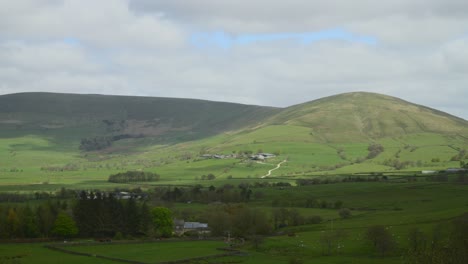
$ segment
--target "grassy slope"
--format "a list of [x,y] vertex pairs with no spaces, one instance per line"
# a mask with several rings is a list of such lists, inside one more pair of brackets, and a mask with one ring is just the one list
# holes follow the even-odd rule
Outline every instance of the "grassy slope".
[[[337,174],[361,172],[390,171],[395,169],[382,164],[387,160],[396,159],[418,163],[405,170],[440,169],[459,166],[459,161],[449,161],[461,149],[468,149],[468,130],[467,121],[387,96],[365,93],[352,93],[339,95],[287,108],[255,127],[228,132],[230,118],[223,119],[230,108],[235,110],[234,124],[246,122],[247,126],[270,114],[273,109],[193,100],[186,101],[194,111],[188,115],[183,114],[188,106],[171,108],[168,104],[185,101],[181,99],[172,99],[87,95],[36,94],[37,100],[49,100],[47,104],[41,104],[36,111],[39,117],[28,121],[27,117],[34,109],[29,100],[18,106],[26,112],[9,112],[14,107],[11,102],[19,102],[26,94],[13,95],[0,97],[3,120],[24,120],[24,126],[30,126],[31,134],[22,135],[11,127],[11,134],[0,129],[0,185],[16,185],[22,190],[25,184],[47,183],[52,190],[64,185],[73,185],[77,188],[95,188],[115,187],[106,182],[108,175],[120,171],[139,169],[157,172],[163,177],[158,184],[192,184],[197,177],[211,173],[216,175],[218,180],[225,180],[231,175],[235,178],[260,178],[285,158],[289,161],[273,172],[271,176],[303,177],[307,175]],[[104,110],[93,117],[97,123],[113,114],[120,113],[129,106],[139,107],[126,112],[127,118],[139,118],[137,111],[142,113],[141,118],[150,118],[152,114],[167,118],[177,112],[175,116],[179,118],[174,124],[185,125],[194,123],[188,119],[198,115],[213,123],[226,124],[225,132],[198,140],[169,145],[154,137],[120,140],[111,149],[92,153],[78,153],[76,141],[65,139],[76,135],[67,135],[66,131],[74,131],[73,124],[86,121],[77,117],[89,115],[92,111]],[[259,151],[280,153],[279,157],[268,160],[263,164],[237,159],[215,160],[199,160],[200,152],[229,154],[240,151]],[[372,142],[382,144],[386,150],[377,157],[357,164],[355,159],[367,157],[367,147]],[[69,124],[70,127],[44,130],[32,129],[50,114],[54,117],[47,122]],[[73,163],[79,170],[71,171],[43,171],[42,166],[62,166]],[[70,107],[62,113],[56,113],[46,106],[58,100],[63,108]],[[89,131],[103,129],[86,124],[77,126]],[[259,117],[247,117],[244,112],[259,110]],[[161,113],[151,113],[152,107],[165,110]],[[76,118],[66,121],[67,111]],[[205,136],[218,130],[215,125]],[[25,189],[34,189],[40,186],[33,185]],[[77,136],[82,136],[82,131],[75,132]],[[20,128],[23,133],[29,130]],[[206,121],[198,121],[206,125]],[[86,107],[80,107],[84,102]]]
[[310,128],[314,137],[324,142],[340,142],[367,141],[379,138],[427,132],[447,134],[455,134],[468,135],[467,121],[433,109],[410,103],[394,97],[371,93],[358,92],[337,95],[298,105],[287,108],[269,119],[267,124],[278,124],[295,125]]
[[[458,162],[449,161],[451,157],[457,154],[459,149],[468,148],[466,121],[413,105],[408,106],[399,100],[366,94],[359,95],[351,94],[351,98],[362,96],[370,110],[378,105],[382,109],[398,109],[399,113],[406,112],[411,117],[398,123],[393,111],[374,112],[362,110],[356,120],[347,115],[352,114],[356,103],[347,103],[348,96],[343,95],[289,108],[255,129],[224,133],[194,141],[188,141],[173,145],[166,145],[154,139],[131,139],[118,142],[117,147],[122,147],[123,151],[80,154],[72,147],[63,148],[53,135],[12,135],[0,139],[0,191],[20,191],[55,190],[63,186],[79,188],[112,188],[125,185],[108,184],[106,180],[109,174],[123,170],[138,169],[159,172],[162,181],[141,185],[148,188],[153,184],[188,184],[199,183],[206,185],[237,184],[244,181],[254,182],[286,157],[288,161],[279,169],[273,172],[273,176],[286,175],[293,181],[295,177],[316,177],[312,175],[335,174],[369,171],[395,171],[381,163],[397,157],[401,160],[422,161],[421,166],[408,168],[410,170],[435,169],[458,166]],[[366,227],[375,224],[389,225],[401,248],[406,244],[406,234],[411,227],[418,227],[428,232],[438,223],[467,211],[467,186],[442,183],[371,183],[345,183],[299,187],[291,191],[272,188],[254,189],[264,193],[264,198],[249,205],[271,212],[271,200],[285,201],[284,207],[302,206],[304,200],[311,197],[332,202],[339,200],[345,201],[345,207],[354,208],[352,219],[340,220],[335,209],[298,208],[304,216],[320,215],[326,220],[333,220],[333,229],[345,229],[348,235],[341,243],[344,247],[339,255],[328,257],[322,255],[319,240],[322,231],[331,228],[331,221],[322,224],[305,226],[296,229],[297,237],[269,237],[258,252],[253,252],[245,257],[234,257],[234,261],[245,263],[287,263],[292,256],[303,257],[305,263],[402,263],[399,257],[381,258],[373,254],[362,238]],[[26,254],[21,263],[52,263],[50,258],[61,262],[78,263],[96,261],[49,251],[39,246],[4,245],[0,247],[9,256],[16,254]],[[244,150],[271,152],[279,152],[280,156],[261,164],[236,159],[214,160],[202,160],[198,158],[200,152],[227,154]],[[359,163],[350,164],[357,158],[366,157],[369,142],[376,142],[384,145],[385,151],[376,158]],[[40,167],[46,165],[62,166],[73,162],[80,170],[51,172],[41,171]],[[175,206],[199,211],[210,210],[209,205],[185,204]],[[217,177],[216,181],[196,181],[194,177],[213,172]],[[120,253],[129,257],[143,247],[129,247]],[[361,123],[367,124],[367,133],[355,132]],[[333,171],[330,167],[340,163],[346,165]],[[328,110],[329,116],[341,116],[334,121],[324,115]],[[339,149],[344,153],[344,159],[337,154]],[[154,253],[151,249],[137,255]],[[348,106],[347,110],[339,110],[340,106]],[[434,158],[439,158],[441,162],[430,162]],[[48,184],[28,184],[48,181]],[[227,180],[228,175],[233,175],[235,179]],[[106,263],[100,260],[95,263]]]
[[[63,145],[72,141],[76,145],[80,138],[95,135],[101,135],[109,132],[124,134],[143,134],[151,136],[157,136],[161,140],[179,141],[183,139],[192,139],[204,137],[228,130],[236,129],[255,124],[279,110],[277,108],[188,99],[118,96],[65,94],[43,93],[23,93],[0,96],[0,137],[13,137],[30,134],[48,137],[57,141],[58,145]],[[116,123],[108,127],[102,120],[116,121]],[[116,125],[121,121],[125,121],[123,128]]]

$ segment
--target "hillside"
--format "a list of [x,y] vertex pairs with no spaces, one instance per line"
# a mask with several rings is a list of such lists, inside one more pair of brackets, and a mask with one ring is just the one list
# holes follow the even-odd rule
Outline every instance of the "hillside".
[[278,112],[277,108],[188,99],[97,95],[59,94],[52,93],[20,93],[0,96],[0,136],[7,137],[25,135],[31,135],[48,136],[54,138],[63,138],[67,141],[76,141],[84,137],[110,135],[150,136],[159,138],[161,142],[174,142],[205,137],[230,130],[236,130],[247,126],[256,124],[271,115]]
[[407,102],[398,98],[379,94],[359,92],[336,95],[289,107],[268,119],[266,125],[288,125],[306,127],[311,129],[311,133],[319,140],[325,142],[337,142],[366,141],[386,137],[391,137],[419,133],[436,133],[458,135],[468,135],[468,121],[462,119],[437,110]]
[[[162,177],[158,184],[186,183],[190,184],[204,175],[213,174],[218,179],[240,178],[285,177],[292,179],[313,175],[382,172],[436,170],[460,166],[461,162],[468,163],[468,121],[422,106],[417,105],[389,96],[367,93],[351,93],[337,95],[282,109],[267,107],[186,99],[91,95],[76,95],[41,93],[27,93],[0,96],[0,181],[9,184],[22,184],[34,182],[65,184],[77,184],[83,188],[91,186],[108,186],[107,177],[112,174],[129,170],[142,170],[158,173]],[[261,162],[250,160],[249,156],[259,152],[274,153],[276,157]],[[203,154],[220,156],[225,158],[207,159]],[[82,138],[86,138],[86,147],[90,141],[91,148],[84,148]],[[103,148],[92,148],[96,144]],[[106,144],[110,137],[112,144]]]
[[[209,141],[203,141],[208,150],[213,153],[250,152],[266,152],[280,154],[280,158],[269,161],[272,166],[285,159],[289,161],[273,173],[279,176],[300,176],[306,174],[364,172],[404,170],[441,169],[449,167],[458,167],[461,161],[468,161],[466,150],[468,146],[468,121],[430,108],[410,103],[400,99],[384,95],[362,92],[341,94],[289,107],[268,118],[259,126],[236,133],[217,137]],[[239,177],[246,171],[258,177],[266,170],[260,165],[253,164],[249,170],[240,170]]]

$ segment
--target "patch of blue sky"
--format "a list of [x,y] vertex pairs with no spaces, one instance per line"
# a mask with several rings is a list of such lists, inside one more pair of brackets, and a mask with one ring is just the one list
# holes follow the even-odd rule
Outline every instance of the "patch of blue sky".
[[81,43],[77,38],[69,37],[65,37],[64,39],[63,37],[63,42],[69,45],[73,46],[77,46],[81,44]]
[[281,41],[288,40],[296,41],[303,44],[308,44],[324,40],[340,40],[350,42],[356,42],[371,45],[377,45],[377,40],[374,36],[357,35],[345,30],[341,28],[332,29],[314,32],[288,33],[276,33],[254,34],[242,34],[235,36],[228,34],[224,31],[200,32],[192,34],[190,41],[192,45],[200,48],[211,47],[216,47],[226,49],[228,49],[236,45],[247,45],[252,43]]

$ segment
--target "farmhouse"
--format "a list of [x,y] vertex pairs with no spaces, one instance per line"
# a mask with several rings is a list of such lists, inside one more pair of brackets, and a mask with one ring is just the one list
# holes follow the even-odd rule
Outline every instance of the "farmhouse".
[[136,193],[121,191],[119,192],[115,192],[114,195],[115,198],[118,199],[128,200],[129,199],[145,199],[149,196],[148,195],[147,193]]
[[235,158],[235,155],[230,154],[232,155],[216,154],[205,154],[201,155],[201,158],[208,159],[222,159]]
[[181,235],[189,231],[196,231],[200,234],[209,232],[208,225],[207,223],[193,222],[185,222],[184,220],[176,219],[174,221],[174,232],[179,235]]
[[275,154],[267,153],[259,153],[250,157],[252,158],[250,159],[254,160],[258,160],[262,161],[266,159],[276,157],[276,155]]

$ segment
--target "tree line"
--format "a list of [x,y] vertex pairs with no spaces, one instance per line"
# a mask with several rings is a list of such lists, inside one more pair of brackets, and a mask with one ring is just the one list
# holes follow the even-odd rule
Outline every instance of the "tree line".
[[139,182],[156,181],[160,179],[160,175],[156,173],[139,171],[126,171],[128,172],[124,172],[115,174],[109,176],[108,180],[109,182],[118,183]]
[[4,239],[27,238],[47,238],[55,235],[53,231],[54,230],[55,222],[59,213],[68,209],[68,203],[58,201],[54,202],[49,200],[35,207],[28,205],[0,205],[0,238]]
[[249,185],[239,184],[237,187],[231,184],[227,184],[217,187],[212,185],[205,189],[202,185],[197,185],[189,187],[156,187],[152,196],[152,198],[158,200],[166,202],[190,202],[211,203],[215,201],[226,203],[235,203],[248,202],[254,199],[261,198],[262,194],[259,192],[254,192]]
[[34,207],[27,204],[19,205],[6,205],[0,206],[0,238],[5,239],[48,238],[66,238],[76,236],[82,237],[109,238],[118,236],[125,237],[143,236],[148,237],[166,237],[172,235],[172,214],[169,209],[162,207],[151,208],[146,202],[141,202],[134,199],[122,200],[116,199],[113,194],[106,194],[98,192],[88,192],[82,191],[76,201],[70,206],[65,202],[48,200]]

